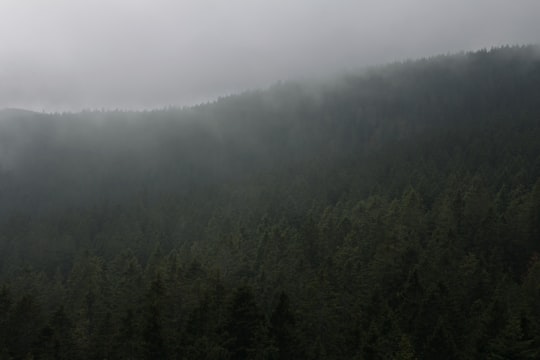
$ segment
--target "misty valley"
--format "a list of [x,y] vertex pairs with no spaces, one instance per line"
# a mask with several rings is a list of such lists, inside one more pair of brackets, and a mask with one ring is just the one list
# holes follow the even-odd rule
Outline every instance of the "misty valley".
[[140,111],[35,112],[17,109],[0,110],[0,359],[540,359],[540,49],[536,46],[506,46],[392,63],[321,81],[281,82],[266,89],[248,91],[194,106]]

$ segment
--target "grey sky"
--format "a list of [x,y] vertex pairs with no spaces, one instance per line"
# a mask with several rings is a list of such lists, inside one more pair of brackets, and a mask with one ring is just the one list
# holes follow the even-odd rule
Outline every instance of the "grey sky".
[[0,0],[0,107],[17,107],[48,111],[96,108],[142,108],[191,104],[248,88],[263,87],[280,80],[317,76],[328,76],[366,65],[454,51],[475,49],[505,44],[540,43],[540,1],[536,0],[309,0],[13,0]]

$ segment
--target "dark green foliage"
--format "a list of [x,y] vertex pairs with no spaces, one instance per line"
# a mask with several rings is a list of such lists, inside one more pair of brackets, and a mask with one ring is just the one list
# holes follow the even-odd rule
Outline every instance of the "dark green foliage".
[[295,326],[296,326],[294,316],[290,307],[290,301],[287,295],[283,291],[279,295],[279,300],[271,315],[270,322],[270,334],[277,349],[277,354],[279,359],[297,359],[300,355],[298,351],[299,344]]
[[9,359],[8,350],[7,351],[8,344],[5,340],[8,338],[9,328],[9,316],[12,304],[11,294],[7,287],[4,285],[0,291],[0,360]]
[[196,107],[145,112],[89,112],[77,114],[38,114],[14,111],[0,111],[0,359],[445,359],[538,359],[540,355],[540,60],[537,46],[503,48],[389,65],[320,85],[279,84],[265,91],[250,92]]
[[242,286],[235,290],[227,310],[227,319],[225,325],[225,346],[229,351],[231,359],[247,359],[260,358],[265,346],[265,327],[263,315],[258,308],[252,289],[246,286]]
[[41,310],[35,298],[29,295],[26,295],[15,303],[9,315],[7,331],[5,335],[5,340],[8,351],[13,358],[24,358],[36,352],[40,339],[40,330],[43,325],[43,320]]
[[72,332],[73,328],[73,324],[67,316],[63,307],[61,307],[56,311],[54,312],[48,324],[42,329],[40,341],[38,348],[38,353],[42,355],[43,358],[58,359],[73,359],[77,358],[75,343]]
[[147,304],[144,310],[143,319],[142,332],[143,358],[148,359],[165,359],[166,357],[164,340],[163,339],[163,329],[162,327],[163,319],[161,314],[164,310],[163,296],[165,291],[163,283],[159,274],[156,279],[152,281],[150,289],[147,296]]

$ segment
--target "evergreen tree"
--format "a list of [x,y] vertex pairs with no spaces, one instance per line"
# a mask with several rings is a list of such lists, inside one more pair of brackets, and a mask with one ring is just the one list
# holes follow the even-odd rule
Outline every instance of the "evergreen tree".
[[228,314],[225,329],[227,338],[225,344],[226,347],[230,353],[231,359],[250,359],[259,357],[264,350],[266,344],[264,319],[258,307],[254,297],[253,290],[247,286],[241,286],[234,291],[228,309]]
[[279,300],[271,315],[270,322],[270,334],[273,339],[278,352],[278,359],[293,359],[298,358],[299,355],[297,351],[298,341],[296,336],[295,319],[293,314],[290,308],[289,299],[285,292],[281,292],[279,295]]

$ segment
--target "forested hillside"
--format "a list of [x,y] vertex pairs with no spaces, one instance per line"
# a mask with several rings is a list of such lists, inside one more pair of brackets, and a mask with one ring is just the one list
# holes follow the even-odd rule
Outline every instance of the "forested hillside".
[[325,82],[278,84],[268,89],[231,96],[194,107],[137,112],[114,111],[50,114],[13,110],[0,110],[0,359],[540,359],[540,48],[528,46],[500,48],[398,63],[372,68]]

